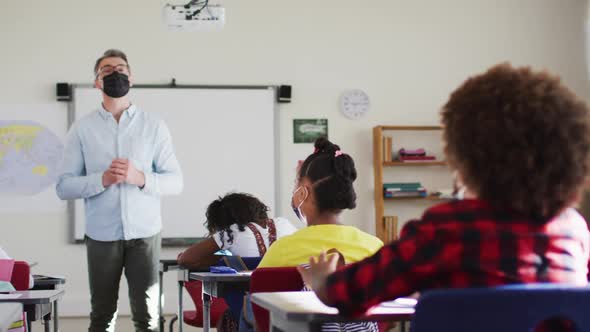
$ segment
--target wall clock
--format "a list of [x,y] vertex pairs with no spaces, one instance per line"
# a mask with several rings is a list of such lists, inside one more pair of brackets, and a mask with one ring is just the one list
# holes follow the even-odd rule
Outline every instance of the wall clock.
[[364,91],[357,89],[353,90],[347,91],[342,94],[340,102],[340,109],[344,116],[350,119],[355,120],[360,118],[366,113],[367,113],[370,107],[370,101],[368,95]]

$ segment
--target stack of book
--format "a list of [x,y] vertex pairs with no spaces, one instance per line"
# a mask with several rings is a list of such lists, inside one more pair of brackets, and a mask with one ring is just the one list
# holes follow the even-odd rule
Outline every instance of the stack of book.
[[385,216],[383,217],[384,225],[384,242],[387,243],[397,240],[398,236],[398,217],[396,216]]
[[383,160],[389,162],[393,160],[392,143],[392,137],[383,137]]
[[435,161],[436,157],[431,155],[427,155],[425,149],[421,148],[415,149],[409,149],[403,148],[398,151],[398,155],[397,160],[404,162],[420,162]]
[[426,189],[418,182],[413,182],[409,183],[384,183],[383,186],[384,198],[406,197],[426,197],[427,193]]

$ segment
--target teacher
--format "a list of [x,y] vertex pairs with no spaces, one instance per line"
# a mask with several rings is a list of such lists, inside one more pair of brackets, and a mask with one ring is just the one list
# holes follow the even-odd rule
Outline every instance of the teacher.
[[183,181],[181,170],[175,155],[169,130],[163,121],[132,103],[128,95],[133,79],[127,57],[121,50],[109,49],[97,60],[94,67],[95,87],[102,93],[102,104],[97,106],[97,110],[75,122],[69,131],[66,139],[62,170],[56,186],[57,195],[64,200],[83,198],[85,202],[86,230],[85,242],[87,250],[88,270],[91,297],[90,332],[114,331],[120,279],[123,271],[128,282],[131,311],[136,331],[157,331],[158,315],[158,267],[161,243],[161,219],[160,196],[168,194],[177,194],[182,191]]

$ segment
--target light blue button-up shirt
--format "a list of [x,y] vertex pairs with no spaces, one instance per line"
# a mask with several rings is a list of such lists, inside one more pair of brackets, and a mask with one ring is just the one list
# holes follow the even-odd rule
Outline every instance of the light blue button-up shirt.
[[[182,191],[183,181],[181,169],[174,153],[171,136],[167,127],[161,119],[133,105],[123,112],[118,124],[113,116],[102,107],[74,123],[67,135],[61,173],[56,186],[57,195],[64,200],[83,198],[85,202],[86,228],[86,235],[95,240],[102,241],[124,240],[149,237],[159,233],[162,227],[161,216],[160,195],[177,194]],[[145,173],[145,185],[142,190],[138,186],[124,183],[111,185],[105,188],[102,183],[103,173],[108,170],[112,161],[118,158],[127,158],[139,170]]]

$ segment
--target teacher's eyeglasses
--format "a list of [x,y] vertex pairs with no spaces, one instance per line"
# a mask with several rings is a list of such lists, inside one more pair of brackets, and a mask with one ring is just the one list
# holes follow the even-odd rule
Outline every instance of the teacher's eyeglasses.
[[106,65],[99,69],[96,75],[97,78],[107,76],[111,74],[116,71],[120,73],[128,75],[129,73],[129,69],[128,65],[124,64],[120,64],[115,66],[107,65]]

